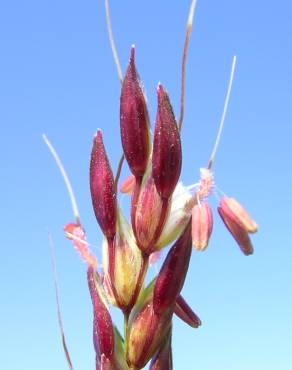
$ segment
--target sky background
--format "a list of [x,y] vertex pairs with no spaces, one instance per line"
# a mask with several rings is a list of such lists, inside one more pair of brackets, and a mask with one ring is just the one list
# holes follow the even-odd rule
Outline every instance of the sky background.
[[[94,355],[92,343],[92,309],[85,278],[86,267],[63,235],[62,227],[73,218],[65,186],[56,166],[42,140],[41,133],[46,133],[57,149],[71,178],[76,193],[84,227],[99,259],[102,236],[94,217],[91,205],[88,181],[89,159],[93,135],[98,127],[103,129],[106,148],[115,170],[121,153],[119,130],[119,102],[120,86],[108,41],[103,0],[26,0],[11,0],[0,3],[0,126],[0,217],[1,221],[0,304],[0,348],[1,368],[8,370],[40,370],[67,369],[58,330],[48,238],[48,229],[52,232],[56,246],[64,323],[69,346],[76,370],[94,369]],[[173,339],[174,369],[227,370],[292,370],[291,267],[292,256],[291,219],[292,182],[291,161],[292,114],[291,31],[292,5],[290,1],[226,1],[199,0],[188,59],[185,125],[182,133],[184,162],[181,178],[185,184],[197,183],[200,167],[206,166],[222,111],[232,58],[236,53],[238,61],[226,126],[214,168],[218,188],[243,203],[260,225],[260,232],[253,237],[255,252],[250,258],[243,255],[216,215],[214,231],[208,250],[202,254],[194,252],[183,294],[204,323],[199,330],[192,329],[175,319]],[[167,88],[177,115],[179,111],[181,57],[190,0],[135,1],[111,1],[113,27],[123,70],[127,67],[131,43],[135,43],[137,66],[145,86],[153,126],[156,109],[156,87],[159,80]],[[214,197],[212,204],[215,209],[218,200]],[[128,174],[126,167],[122,177]]]

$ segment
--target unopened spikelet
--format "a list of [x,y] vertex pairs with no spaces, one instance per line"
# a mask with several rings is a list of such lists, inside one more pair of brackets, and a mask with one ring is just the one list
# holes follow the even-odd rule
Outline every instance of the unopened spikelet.
[[96,218],[104,235],[109,239],[111,239],[115,236],[116,230],[116,215],[117,211],[116,194],[113,175],[103,142],[102,132],[99,130],[95,135],[92,149],[90,167],[90,187],[93,206]]
[[213,227],[213,217],[211,208],[207,202],[201,202],[200,204],[196,204],[193,208],[192,213],[192,242],[194,247],[199,251],[203,251],[207,248],[212,231]]
[[154,288],[153,303],[154,311],[158,314],[160,314],[168,308],[173,307],[179,295],[184,283],[189,264],[192,249],[191,232],[191,221],[189,223],[182,235],[170,249],[158,275]]
[[93,305],[94,318],[93,323],[93,340],[96,353],[97,356],[101,356],[104,355],[108,360],[112,360],[114,357],[114,350],[115,346],[114,335],[114,330],[113,325],[109,311],[104,297],[99,284],[97,275],[93,268],[89,266],[87,273],[88,285]]
[[131,52],[131,56],[129,65],[123,82],[120,101],[120,119],[121,137],[124,153],[129,166],[134,176],[140,178],[143,176],[146,170],[150,152],[150,143],[149,120],[146,101],[139,77],[135,65],[135,48],[132,47]]
[[157,90],[158,98],[158,105],[155,130],[154,135],[152,165],[153,166],[152,173],[155,184],[161,197],[168,199],[172,194],[177,184],[181,172],[182,160],[182,155],[180,135],[173,111],[167,92],[160,83]]

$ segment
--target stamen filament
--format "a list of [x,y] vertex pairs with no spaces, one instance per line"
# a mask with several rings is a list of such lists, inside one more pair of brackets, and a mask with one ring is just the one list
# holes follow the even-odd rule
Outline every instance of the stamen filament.
[[211,170],[212,166],[213,166],[215,157],[221,137],[225,121],[228,106],[230,98],[232,86],[233,84],[235,70],[236,64],[236,56],[234,56],[233,59],[230,75],[228,87],[225,99],[224,107],[223,110],[219,127],[215,142],[209,161],[207,169]]

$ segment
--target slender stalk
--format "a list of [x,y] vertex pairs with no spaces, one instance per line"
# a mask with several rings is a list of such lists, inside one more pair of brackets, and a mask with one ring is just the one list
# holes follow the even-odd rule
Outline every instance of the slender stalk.
[[[116,65],[118,75],[121,85],[123,82],[123,75],[121,66],[117,50],[113,32],[111,19],[110,12],[109,0],[105,0],[106,19],[109,38],[113,56],[114,61]],[[122,154],[117,171],[115,178],[115,185],[117,189],[117,187],[121,172],[124,160],[124,154]]]
[[192,0],[192,1],[189,12],[187,24],[187,29],[184,46],[183,52],[182,63],[181,87],[180,109],[180,114],[178,126],[180,132],[182,129],[184,117],[184,105],[186,89],[186,65],[189,45],[191,37],[193,26],[193,21],[195,13],[197,1],[196,0]]
[[66,186],[69,196],[74,216],[77,224],[81,224],[79,211],[78,208],[76,198],[70,181],[66,171],[62,163],[60,158],[52,144],[49,140],[45,134],[42,135],[42,136],[52,155],[60,171]]
[[120,178],[122,168],[125,157],[123,153],[120,159],[117,171],[115,178],[115,183],[116,193],[117,191],[119,178]]
[[105,0],[105,4],[106,16],[107,26],[110,43],[113,55],[114,61],[116,65],[118,76],[120,80],[121,84],[123,81],[123,75],[121,66],[116,46],[112,29],[111,18],[110,13],[109,0]]
[[230,75],[227,91],[225,99],[224,106],[218,131],[215,141],[213,149],[209,160],[208,167],[211,170],[213,166],[215,157],[221,137],[225,121],[228,106],[230,98],[233,83],[235,71],[236,63],[236,56],[233,57],[233,58]]
[[66,341],[61,310],[60,300],[59,295],[59,282],[57,268],[53,238],[51,233],[49,233],[49,240],[51,255],[52,266],[53,270],[54,284],[55,296],[57,307],[58,322],[62,341],[62,344],[67,362],[68,365],[70,370],[74,370],[74,366],[73,366],[71,358]]

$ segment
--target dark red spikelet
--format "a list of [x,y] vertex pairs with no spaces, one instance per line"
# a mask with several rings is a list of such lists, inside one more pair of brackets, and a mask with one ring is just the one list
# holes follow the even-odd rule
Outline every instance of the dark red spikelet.
[[98,130],[95,136],[91,155],[90,170],[90,187],[93,206],[96,218],[104,234],[108,238],[114,238],[116,231],[116,216],[117,210],[116,197],[116,193],[113,174],[109,162],[103,142],[102,132]]
[[170,101],[167,93],[160,84],[158,87],[158,106],[154,138],[152,164],[153,166],[152,173],[158,192],[162,198],[168,198],[172,195],[177,183],[181,172],[182,160],[182,153],[180,135]]
[[123,82],[120,101],[120,124],[122,145],[126,159],[131,170],[135,177],[140,177],[144,175],[147,165],[150,153],[149,136],[149,118],[146,101],[135,65],[135,48],[132,47],[131,52],[131,56],[129,65]]
[[93,331],[93,340],[96,353],[97,357],[104,355],[108,359],[112,359],[114,355],[115,342],[114,339],[114,330],[113,325],[110,314],[96,286],[95,277],[95,272],[93,268],[89,267],[87,273],[88,284],[90,293],[93,305],[94,312]]
[[154,289],[153,304],[154,310],[157,314],[162,313],[165,309],[174,305],[183,286],[188,268],[192,249],[191,228],[191,220],[182,235],[180,237],[171,248],[162,266],[156,281]]
[[199,328],[197,327],[201,326],[201,322],[200,318],[199,318],[188,304],[181,295],[179,295],[176,301],[176,303],[174,309],[174,313],[183,321],[189,325],[194,328]]

